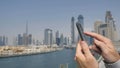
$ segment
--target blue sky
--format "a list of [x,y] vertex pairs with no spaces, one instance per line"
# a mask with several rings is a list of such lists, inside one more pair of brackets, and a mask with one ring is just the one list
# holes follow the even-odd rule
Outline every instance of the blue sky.
[[113,13],[112,14],[116,21],[117,27],[119,27],[120,25],[120,7],[119,9],[120,4],[120,0],[0,0],[0,35],[5,35],[9,37],[13,37],[18,35],[16,34],[21,34],[25,32],[25,25],[27,20],[29,24],[29,33],[30,33],[34,36],[32,37],[37,37],[37,39],[43,40],[44,29],[46,28],[50,28],[55,32],[58,30],[66,36],[70,36],[70,28],[71,18],[73,15],[76,19],[74,20],[77,21],[77,18],[79,14],[82,14],[84,17],[84,22],[86,31],[87,30],[92,30],[93,28],[93,24],[96,20],[100,20],[104,22],[105,14],[107,10],[109,10]]

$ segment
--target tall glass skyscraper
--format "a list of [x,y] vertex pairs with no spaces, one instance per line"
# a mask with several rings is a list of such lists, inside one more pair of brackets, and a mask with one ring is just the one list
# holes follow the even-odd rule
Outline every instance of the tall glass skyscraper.
[[28,44],[31,45],[32,43],[32,34],[29,34],[28,37]]
[[56,33],[56,44],[59,45],[60,45],[60,41],[59,32],[58,30]]
[[52,30],[50,29],[45,29],[44,34],[44,44],[47,45],[52,45],[53,43],[53,39]]
[[[81,15],[79,15],[77,19],[78,19],[77,23],[80,23],[82,25],[83,29],[84,32],[84,17]],[[78,34],[78,42],[80,40],[80,36]]]
[[0,46],[3,45],[7,45],[8,43],[8,38],[5,36],[0,36]]
[[78,18],[78,23],[80,23],[82,25],[83,29],[84,32],[84,17],[81,15],[79,15]]
[[64,37],[62,33],[60,36],[60,45],[63,46],[64,44]]
[[74,28],[74,22],[75,20],[73,16],[71,19],[71,43],[74,44],[75,42],[75,28],[74,30],[75,26]]
[[23,36],[22,38],[21,34],[18,34],[18,45],[23,45]]

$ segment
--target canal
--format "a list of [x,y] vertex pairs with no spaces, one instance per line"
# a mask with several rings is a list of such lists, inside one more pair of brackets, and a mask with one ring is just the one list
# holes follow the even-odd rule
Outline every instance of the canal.
[[60,66],[61,64],[64,68],[64,65],[68,67],[69,68],[76,68],[76,62],[74,61],[75,49],[65,49],[63,50],[54,52],[43,54],[32,55],[26,56],[14,57],[4,58],[0,58],[0,68],[60,68]]

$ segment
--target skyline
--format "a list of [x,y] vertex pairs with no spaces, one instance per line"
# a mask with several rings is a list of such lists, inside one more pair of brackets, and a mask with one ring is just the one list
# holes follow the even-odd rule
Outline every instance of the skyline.
[[105,0],[97,1],[95,0],[91,1],[85,0],[87,1],[77,0],[57,0],[53,0],[49,1],[43,0],[45,1],[33,0],[24,0],[18,1],[14,0],[10,1],[9,0],[5,1],[4,0],[0,2],[0,35],[4,35],[10,37],[14,37],[18,35],[18,34],[22,34],[25,33],[26,25],[27,20],[28,22],[28,33],[33,35],[33,37],[36,37],[42,41],[44,37],[44,29],[49,28],[53,30],[55,36],[55,33],[58,29],[59,31],[59,32],[64,34],[66,36],[70,36],[71,26],[71,17],[75,17],[75,22],[76,24],[78,15],[83,15],[84,19],[85,29],[87,31],[93,30],[93,25],[95,21],[100,19],[100,20],[104,22],[105,18],[105,14],[107,10],[111,11],[112,14],[114,19],[115,19],[117,28],[120,26],[120,13],[119,15],[120,10],[119,5],[120,7],[119,1],[113,1]]

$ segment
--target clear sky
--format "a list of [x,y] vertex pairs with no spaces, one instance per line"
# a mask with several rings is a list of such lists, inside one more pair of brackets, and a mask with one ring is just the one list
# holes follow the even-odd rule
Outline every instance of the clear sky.
[[66,36],[70,36],[70,32],[71,18],[73,15],[76,19],[74,20],[77,21],[77,18],[79,14],[82,14],[84,17],[84,22],[86,31],[87,30],[92,30],[93,28],[93,24],[96,20],[100,20],[104,22],[105,14],[107,10],[109,10],[111,11],[114,18],[115,18],[117,27],[119,27],[120,25],[120,0],[0,0],[0,35],[5,35],[9,37],[14,37],[18,35],[19,34],[23,34],[25,31],[26,21],[28,21],[29,27],[29,33],[30,33],[34,36],[32,37],[37,37],[37,39],[43,40],[44,29],[47,28],[51,28],[55,33],[58,29],[59,31],[59,32],[64,34]]

